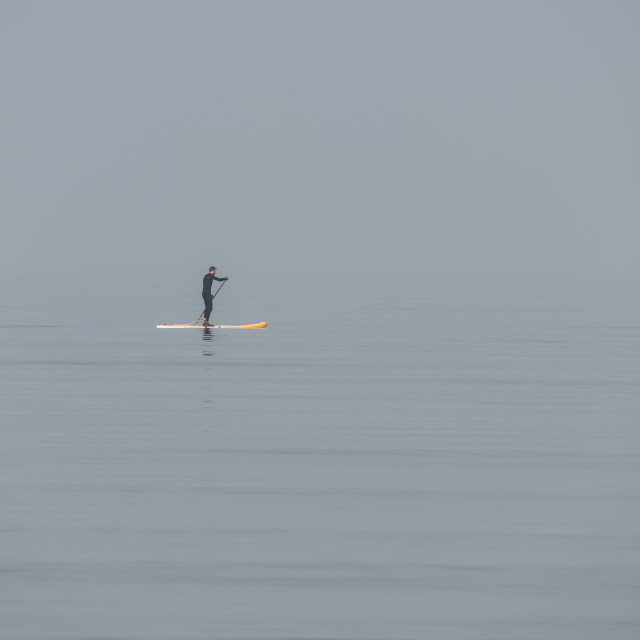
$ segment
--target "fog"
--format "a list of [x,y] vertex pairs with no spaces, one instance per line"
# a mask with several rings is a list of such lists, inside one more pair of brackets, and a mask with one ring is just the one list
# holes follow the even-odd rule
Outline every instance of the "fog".
[[196,286],[211,263],[237,281],[266,286],[275,279],[292,289],[328,282],[397,284],[548,277],[638,278],[640,104],[638,23],[640,6],[632,2],[54,2],[4,2],[0,9],[0,122],[2,175],[0,263],[4,284],[38,289],[46,283],[86,277],[118,284],[165,280]]

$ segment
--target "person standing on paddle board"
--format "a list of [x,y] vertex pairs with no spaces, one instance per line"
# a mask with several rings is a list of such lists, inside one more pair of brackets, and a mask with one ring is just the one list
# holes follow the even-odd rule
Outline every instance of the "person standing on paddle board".
[[208,273],[204,276],[203,281],[202,297],[205,303],[204,319],[203,326],[210,326],[209,320],[212,309],[212,303],[213,297],[211,293],[212,283],[215,279],[215,281],[223,282],[228,280],[228,278],[219,278],[215,276],[216,271],[216,267],[211,266]]

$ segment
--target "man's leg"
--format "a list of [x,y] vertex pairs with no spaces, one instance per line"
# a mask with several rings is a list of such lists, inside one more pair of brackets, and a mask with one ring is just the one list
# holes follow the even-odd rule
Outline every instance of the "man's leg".
[[203,297],[205,304],[204,318],[204,322],[207,323],[209,322],[210,316],[212,309],[212,301],[211,296],[203,296]]

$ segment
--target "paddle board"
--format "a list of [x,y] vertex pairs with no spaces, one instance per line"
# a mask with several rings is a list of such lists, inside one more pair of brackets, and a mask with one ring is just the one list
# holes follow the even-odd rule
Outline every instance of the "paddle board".
[[156,328],[185,328],[208,329],[256,329],[265,328],[267,325],[266,321],[261,323],[244,325],[211,325],[206,327],[201,324],[158,324]]

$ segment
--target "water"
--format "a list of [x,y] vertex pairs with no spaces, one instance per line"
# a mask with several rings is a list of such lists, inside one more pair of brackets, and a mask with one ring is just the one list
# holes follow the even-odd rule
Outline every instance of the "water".
[[267,330],[215,332],[155,330],[155,323],[192,321],[199,310],[190,293],[166,287],[141,300],[140,288],[117,288],[99,298],[76,300],[64,290],[47,302],[46,322],[29,321],[24,301],[8,299],[0,326],[2,446],[0,450],[0,637],[4,640],[424,640],[636,639],[639,633],[640,499],[640,304],[625,283],[566,283],[523,289],[454,290],[440,293],[331,291],[315,296],[299,292],[236,295],[231,284],[216,303],[216,322],[270,322]]

